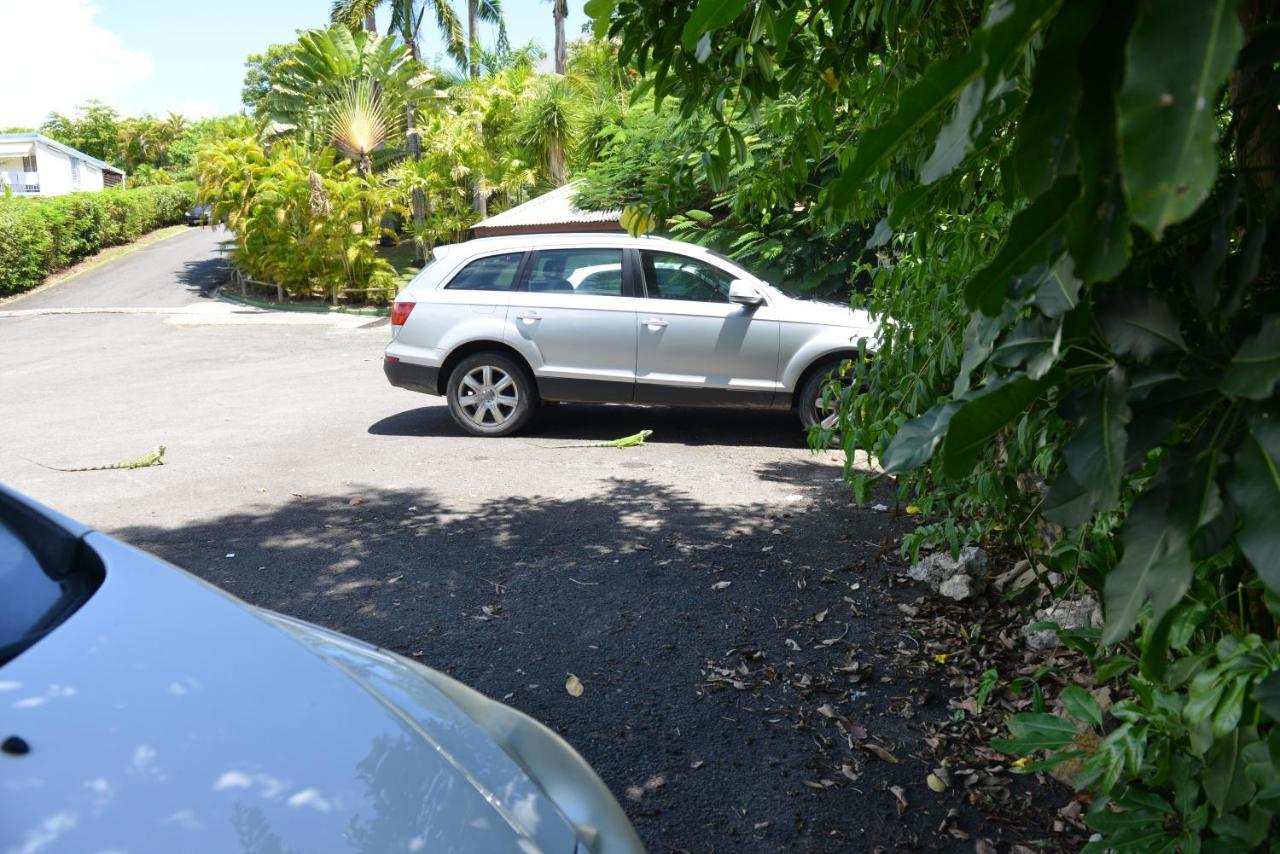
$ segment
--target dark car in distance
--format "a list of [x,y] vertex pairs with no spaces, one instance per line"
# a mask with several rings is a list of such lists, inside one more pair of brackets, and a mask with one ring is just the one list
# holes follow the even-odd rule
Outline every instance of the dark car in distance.
[[186,213],[185,218],[187,225],[191,226],[204,224],[209,225],[211,209],[209,204],[195,204]]

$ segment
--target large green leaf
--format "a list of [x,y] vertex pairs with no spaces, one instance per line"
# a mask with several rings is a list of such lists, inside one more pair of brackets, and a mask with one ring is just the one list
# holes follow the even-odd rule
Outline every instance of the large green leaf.
[[886,161],[933,116],[950,104],[960,91],[981,71],[983,59],[981,51],[971,48],[955,56],[932,64],[920,78],[898,97],[898,109],[885,123],[863,134],[859,140],[853,159],[832,186],[830,203],[837,208],[848,208],[862,185],[877,168]]
[[1243,37],[1236,15],[1238,0],[1178,0],[1174,2],[1145,3],[1128,41],[1125,77],[1119,100],[1119,123],[1125,187],[1133,219],[1158,239],[1166,227],[1189,216],[1205,200],[1216,178],[1219,155],[1215,148],[1215,110],[1219,91],[1232,68]]
[[[991,92],[1009,62],[1021,52],[1032,37],[1056,13],[1058,1],[1016,0],[992,4],[983,26],[963,51],[930,65],[919,79],[898,96],[896,111],[885,123],[861,135],[853,158],[832,186],[830,201],[834,206],[847,209],[852,203],[855,194],[872,173],[890,158],[930,120],[953,102],[979,73],[985,72],[984,92]],[[955,141],[964,142],[971,119],[950,129]],[[941,159],[929,171],[941,170]],[[945,157],[954,157],[954,149]],[[955,149],[947,143],[943,148]]]
[[1018,375],[1012,378],[997,380],[971,394],[951,419],[942,450],[942,470],[946,476],[956,478],[966,476],[972,469],[979,451],[1000,430],[1025,410],[1040,395],[1042,385],[1024,375]]
[[899,428],[880,461],[886,473],[895,474],[911,470],[922,465],[930,459],[946,432],[952,417],[962,406],[961,400],[937,405]]
[[686,23],[682,32],[682,44],[686,52],[693,53],[699,40],[704,33],[710,33],[734,20],[746,7],[746,0],[701,0]]
[[1005,367],[1016,367],[1025,363],[1027,367],[1027,375],[1034,381],[1044,376],[1057,360],[1060,350],[1062,327],[1062,321],[1043,317],[1032,317],[1021,321],[1008,333],[991,354],[991,363]]
[[1077,275],[1086,282],[1106,281],[1120,273],[1129,260],[1132,241],[1130,224],[1120,171],[1116,118],[1116,91],[1119,85],[1125,36],[1133,15],[1128,4],[1108,5],[1104,17],[1090,34],[1087,49],[1090,59],[1082,62],[1081,74],[1084,93],[1076,119],[1075,134],[1079,151],[1079,172],[1083,190],[1081,199],[1072,212],[1068,228],[1068,243]]
[[1093,390],[1085,402],[1085,416],[1062,451],[1071,477],[1089,496],[1093,507],[1104,512],[1111,510],[1117,503],[1124,466],[1127,437],[1126,429],[1132,414],[1126,398],[1127,386],[1124,370],[1117,365]]
[[931,154],[921,168],[920,181],[922,185],[929,185],[947,175],[957,166],[972,147],[972,134],[977,116],[984,102],[985,80],[977,78],[970,81],[960,93],[952,117],[943,127],[936,140]]
[[1049,188],[1058,175],[1071,173],[1074,169],[1076,154],[1071,133],[1073,120],[1081,98],[1079,62],[1077,55],[1100,10],[1100,0],[1077,0],[1068,4],[1056,18],[1037,57],[1032,92],[1020,119],[1014,155],[1014,165],[1020,184],[1029,198],[1034,198]]
[[1280,379],[1280,314],[1272,314],[1264,318],[1260,331],[1244,341],[1228,366],[1219,387],[1229,395],[1259,400],[1270,397],[1276,384]]
[[1040,750],[1056,750],[1073,744],[1078,733],[1076,726],[1072,721],[1046,713],[1024,713],[1012,716],[1008,722],[1011,739],[992,741],[992,746],[1001,751],[1013,755],[1027,755]]
[[1072,685],[1063,689],[1060,695],[1065,711],[1077,720],[1088,723],[1097,728],[1101,729],[1103,725],[1102,711],[1098,703],[1088,691],[1076,685]]
[[584,6],[584,11],[593,21],[593,32],[596,38],[604,38],[608,32],[612,14],[619,0],[587,0]]
[[1280,722],[1280,671],[1274,671],[1258,683],[1252,697],[1273,720]]
[[1258,740],[1255,727],[1240,727],[1217,741],[1208,757],[1208,765],[1203,774],[1202,781],[1207,799],[1220,816],[1248,802],[1256,790],[1252,781],[1247,777],[1243,751]]
[[1230,495],[1243,518],[1236,540],[1271,592],[1280,594],[1280,419],[1269,413],[1261,413],[1254,416],[1234,458],[1234,470],[1227,484]]
[[1098,319],[1105,337],[1115,355],[1129,355],[1140,361],[1147,361],[1154,355],[1176,349],[1186,349],[1178,321],[1169,307],[1154,291],[1143,288],[1124,288],[1109,294],[1098,308]]
[[1158,620],[1181,599],[1189,584],[1191,576],[1190,538],[1192,533],[1192,525],[1169,485],[1162,485],[1146,491],[1134,501],[1120,534],[1124,554],[1120,561],[1106,576],[1104,590],[1106,621],[1102,639],[1103,644],[1113,644],[1125,638],[1135,623],[1144,604],[1151,602],[1154,619]]
[[1093,500],[1068,471],[1059,475],[1058,479],[1054,481],[1045,497],[1042,514],[1046,520],[1067,528],[1074,527],[1084,524],[1091,518],[1093,511]]
[[1047,317],[1055,318],[1065,314],[1076,306],[1082,281],[1074,275],[1074,264],[1071,255],[1064,253],[1051,265],[1045,268],[1043,274],[1038,277],[1034,287],[1035,296],[1033,302],[1034,306]]
[[1050,257],[1053,239],[1061,235],[1069,212],[1078,195],[1079,185],[1075,176],[1065,176],[1058,179],[1052,187],[1014,217],[1005,241],[991,262],[976,272],[965,286],[965,300],[970,309],[977,308],[989,316],[999,313],[1011,277],[1046,262]]

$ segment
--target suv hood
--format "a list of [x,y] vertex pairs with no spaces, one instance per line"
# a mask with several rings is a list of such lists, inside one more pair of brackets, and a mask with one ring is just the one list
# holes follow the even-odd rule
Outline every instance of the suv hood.
[[877,334],[879,327],[870,314],[864,310],[854,310],[847,304],[793,298],[773,289],[773,293],[777,295],[776,304],[781,320],[785,322],[804,323],[848,327],[874,338]]
[[52,850],[183,851],[575,851],[576,829],[516,761],[446,693],[457,683],[412,662],[310,625],[253,609],[197,579],[99,533],[84,537],[108,569],[99,591],[65,623],[0,670],[1,738],[17,734],[31,746],[25,756],[0,755],[0,823],[6,843],[27,851],[47,844]]

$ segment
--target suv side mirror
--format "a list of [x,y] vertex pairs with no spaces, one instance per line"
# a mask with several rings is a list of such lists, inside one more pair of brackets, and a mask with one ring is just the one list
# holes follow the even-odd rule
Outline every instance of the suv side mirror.
[[730,302],[745,305],[759,305],[764,301],[764,297],[756,287],[741,279],[735,279],[730,283],[729,298]]

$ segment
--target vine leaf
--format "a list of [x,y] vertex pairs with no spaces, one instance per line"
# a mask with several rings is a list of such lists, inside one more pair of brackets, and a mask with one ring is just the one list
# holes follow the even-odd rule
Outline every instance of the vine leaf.
[[1060,717],[1045,713],[1023,713],[1010,717],[1008,725],[1012,738],[992,741],[992,746],[1002,752],[1013,755],[1028,755],[1041,750],[1055,750],[1074,744],[1078,731],[1075,723]]
[[1180,600],[1190,583],[1192,569],[1190,543],[1192,525],[1183,507],[1177,506],[1174,491],[1165,484],[1146,491],[1136,499],[1120,533],[1123,555],[1120,561],[1106,576],[1104,590],[1106,621],[1102,638],[1102,644],[1113,644],[1123,639],[1136,622],[1143,606],[1149,601],[1152,606],[1152,618],[1158,620]]
[[1060,235],[1069,212],[1078,195],[1079,185],[1075,176],[1065,176],[1058,179],[1051,188],[1022,210],[1013,218],[1006,240],[991,262],[976,272],[965,287],[965,299],[969,309],[980,309],[984,314],[993,315],[998,313],[1004,301],[1007,284],[1012,277],[1048,260],[1054,238]]
[[1242,42],[1242,30],[1236,16],[1237,0],[1189,1],[1165,4],[1144,4],[1128,41],[1124,83],[1120,91],[1118,113],[1125,186],[1133,219],[1158,240],[1167,226],[1185,219],[1206,199],[1216,177],[1219,155],[1215,148],[1215,109],[1218,91],[1229,75]]
[[942,452],[942,470],[947,477],[962,478],[972,470],[979,451],[1000,430],[1021,413],[1039,396],[1042,385],[1025,375],[1018,375],[1012,378],[997,380],[971,393],[951,418]]
[[1262,413],[1251,418],[1248,430],[1234,456],[1234,471],[1227,484],[1228,492],[1243,518],[1236,540],[1267,587],[1274,593],[1280,594],[1280,421],[1273,415]]
[[1260,331],[1244,341],[1228,366],[1220,384],[1222,390],[1231,396],[1260,400],[1270,397],[1276,384],[1280,379],[1280,313],[1265,317]]
[[682,32],[682,44],[686,52],[693,53],[701,37],[731,22],[742,12],[746,5],[746,0],[701,0],[686,23]]
[[1201,777],[1206,797],[1220,816],[1248,802],[1257,789],[1246,774],[1243,752],[1248,745],[1257,741],[1256,729],[1252,727],[1239,727],[1216,742],[1208,758],[1208,766]]

